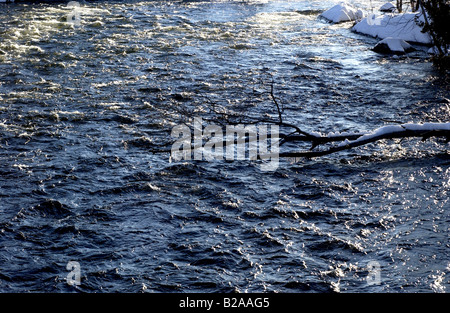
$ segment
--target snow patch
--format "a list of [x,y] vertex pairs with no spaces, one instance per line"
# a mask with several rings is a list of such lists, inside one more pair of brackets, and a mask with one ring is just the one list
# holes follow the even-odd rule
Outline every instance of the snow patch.
[[439,52],[438,47],[434,46],[432,47],[430,47],[427,52],[429,54],[435,55],[439,54]]
[[406,129],[406,130],[417,131],[450,131],[450,123],[426,123],[420,124],[409,123],[405,124],[400,125]]
[[388,125],[379,128],[370,133],[368,133],[360,137],[354,141],[352,142],[358,142],[363,141],[374,138],[375,137],[383,136],[390,133],[402,132],[405,129],[400,125]]
[[[440,52],[437,46],[433,46],[428,49],[427,53],[432,55],[436,55],[440,54]],[[445,47],[441,47],[442,51],[446,51],[446,48]],[[450,55],[450,50],[449,48],[449,52],[448,52],[444,55]]]
[[342,147],[346,146],[350,144],[354,144],[368,140],[373,140],[371,139],[382,137],[386,135],[393,134],[406,131],[417,131],[421,132],[434,131],[450,131],[450,122],[448,123],[424,123],[422,124],[408,123],[397,125],[389,125],[383,126],[371,132],[366,133],[357,139],[352,141],[347,140],[338,145],[338,147]]

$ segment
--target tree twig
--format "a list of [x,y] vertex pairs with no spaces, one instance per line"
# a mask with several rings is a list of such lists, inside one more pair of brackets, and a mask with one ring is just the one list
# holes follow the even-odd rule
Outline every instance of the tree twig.
[[283,124],[282,112],[279,105],[277,100],[276,99],[274,95],[274,85],[272,81],[270,93],[271,97],[277,108],[279,119],[280,124]]

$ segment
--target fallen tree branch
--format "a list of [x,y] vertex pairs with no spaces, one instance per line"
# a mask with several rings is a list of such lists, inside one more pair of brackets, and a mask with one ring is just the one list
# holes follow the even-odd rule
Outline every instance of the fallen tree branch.
[[[327,135],[321,135],[314,133],[313,135],[271,134],[276,136],[280,140],[274,144],[280,146],[284,143],[289,142],[304,141],[313,143],[312,149],[308,151],[301,151],[279,152],[278,148],[275,152],[264,153],[258,156],[262,159],[277,158],[309,158],[318,157],[354,148],[381,140],[386,139],[422,138],[423,141],[432,137],[445,137],[447,144],[450,140],[450,123],[432,123],[418,124],[408,123],[399,125],[389,125],[381,127],[371,132],[361,133],[331,133]],[[223,137],[222,141],[217,142],[220,146],[226,148],[235,145],[234,137],[232,140]],[[249,136],[246,132],[244,140],[249,144],[259,141],[257,134]],[[317,146],[326,144],[339,141],[340,143],[327,149],[321,150],[312,150]],[[161,149],[152,143],[153,152],[171,152],[167,149]],[[203,145],[197,146],[191,143],[190,151],[197,149],[202,149]],[[208,140],[211,138],[206,138],[202,137],[201,140]],[[273,151],[271,147],[270,151]]]
[[450,123],[427,123],[423,124],[412,124],[390,125],[381,127],[372,132],[363,134],[350,134],[339,137],[339,136],[320,137],[321,142],[339,141],[337,139],[345,138],[343,142],[328,149],[317,151],[304,151],[279,153],[278,157],[304,157],[309,158],[322,156],[353,148],[384,139],[389,139],[415,137],[420,137],[424,140],[431,137],[446,137],[448,143],[450,140]]
[[[207,96],[203,96],[203,104],[187,113],[176,105],[172,109],[175,114],[185,116],[184,122],[179,121],[179,125],[184,125],[186,130],[195,136],[189,141],[181,145],[190,153],[196,151],[197,156],[202,154],[203,145],[207,143],[208,150],[213,146],[227,149],[236,144],[247,144],[253,148],[260,147],[260,138],[257,132],[257,128],[251,128],[260,125],[266,126],[271,125],[280,125],[280,134],[271,133],[270,143],[264,153],[258,155],[260,159],[277,158],[309,158],[318,157],[354,148],[385,139],[400,139],[418,137],[425,140],[431,137],[443,137],[450,142],[450,122],[444,123],[433,123],[417,124],[388,120],[383,121],[393,124],[380,127],[371,132],[349,132],[324,134],[313,131],[306,131],[291,123],[286,122],[283,118],[283,109],[274,94],[273,80],[268,93],[276,110],[277,118],[268,114],[256,116],[247,112],[236,111],[226,106],[216,103]],[[147,148],[154,153],[174,152],[169,147],[175,143],[169,140],[164,143],[149,142],[138,138],[129,142],[125,142],[124,145],[134,145]],[[187,123],[197,112],[205,112],[204,121],[220,127],[216,128],[217,133],[203,135],[203,126],[194,128]],[[241,130],[236,143],[234,137],[226,136],[228,126],[237,126]],[[301,151],[290,151],[287,149],[294,149],[292,143],[311,143],[310,149]],[[195,132],[202,134],[200,138],[196,137]],[[282,146],[288,143],[292,145]],[[284,151],[280,151],[281,146]]]

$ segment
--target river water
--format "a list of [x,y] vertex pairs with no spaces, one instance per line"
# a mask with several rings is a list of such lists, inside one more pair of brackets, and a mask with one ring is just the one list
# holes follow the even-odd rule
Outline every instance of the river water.
[[[168,153],[153,153],[154,148],[173,140],[170,135],[175,124],[201,117],[206,121],[220,121],[220,110],[231,110],[243,116],[278,116],[268,92],[273,85],[275,97],[282,106],[285,121],[312,132],[366,131],[394,122],[450,122],[450,97],[448,85],[427,59],[425,46],[403,58],[376,54],[371,49],[377,40],[350,32],[351,23],[332,25],[317,16],[338,1],[124,1],[82,2],[72,23],[66,20],[75,10],[64,3],[42,4],[0,4],[0,292],[432,292],[450,291],[450,204],[449,199],[450,177],[448,146],[441,139],[386,141],[316,159],[281,160],[276,171],[262,171],[256,161],[171,161]],[[383,1],[352,1],[367,10],[379,8]]]

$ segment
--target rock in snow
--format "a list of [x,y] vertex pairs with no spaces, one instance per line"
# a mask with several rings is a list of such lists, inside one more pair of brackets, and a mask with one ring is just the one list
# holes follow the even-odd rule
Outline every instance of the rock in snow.
[[380,7],[379,11],[384,12],[394,12],[396,9],[396,5],[395,7],[392,3],[388,2],[389,3],[386,3],[382,6]]
[[362,10],[353,7],[345,2],[340,2],[342,3],[338,4],[322,13],[321,16],[330,21],[334,23],[337,23],[357,20],[362,19],[364,15]]
[[398,38],[388,37],[377,43],[377,45],[372,49],[376,52],[383,53],[404,54],[407,52],[413,51],[414,49],[412,46],[405,41]]

